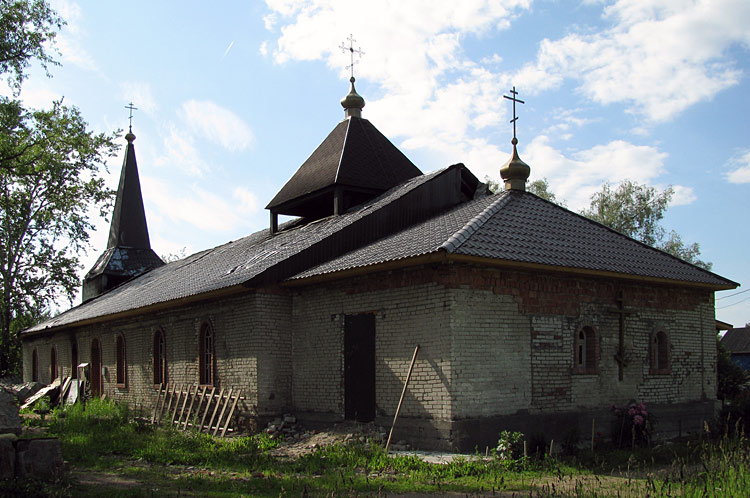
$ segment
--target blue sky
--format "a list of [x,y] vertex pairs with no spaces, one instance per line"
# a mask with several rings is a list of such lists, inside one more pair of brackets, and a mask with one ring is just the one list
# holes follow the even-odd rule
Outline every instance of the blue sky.
[[[629,179],[661,188],[672,185],[676,193],[663,225],[702,247],[702,259],[713,262],[715,272],[744,285],[737,290],[717,293],[717,318],[741,326],[750,321],[750,293],[739,294],[750,281],[750,236],[744,212],[750,192],[750,3],[746,0],[685,1],[661,0],[581,1],[369,1],[344,0],[241,2],[160,2],[133,0],[125,3],[60,0],[51,3],[68,22],[56,41],[62,66],[51,68],[52,79],[35,67],[20,96],[29,107],[46,107],[56,97],[78,106],[95,131],[127,129],[127,102],[135,103],[133,131],[152,244],[158,254],[192,252],[233,240],[269,225],[265,205],[344,115],[339,101],[347,92],[349,55],[338,48],[351,33],[365,54],[355,66],[357,91],[367,100],[362,116],[369,119],[425,172],[463,161],[479,178],[496,178],[511,149],[510,105],[503,97],[514,84],[525,104],[518,107],[519,154],[532,167],[532,179],[547,178],[552,190],[574,210],[582,209],[602,183]],[[87,270],[105,246],[108,223],[101,219],[84,262]],[[122,156],[111,161],[107,181],[115,189]]]

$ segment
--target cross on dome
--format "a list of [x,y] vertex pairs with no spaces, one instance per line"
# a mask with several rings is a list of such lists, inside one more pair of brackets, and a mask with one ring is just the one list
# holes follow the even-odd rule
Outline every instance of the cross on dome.
[[354,54],[358,54],[359,58],[365,53],[359,47],[355,50],[353,46],[356,41],[353,37],[353,34],[349,34],[351,35],[346,39],[350,42],[348,47],[342,42],[339,47],[343,52],[350,51],[350,64],[345,67],[351,70],[351,77],[353,80],[354,76],[353,70],[354,66],[360,60],[354,61]]

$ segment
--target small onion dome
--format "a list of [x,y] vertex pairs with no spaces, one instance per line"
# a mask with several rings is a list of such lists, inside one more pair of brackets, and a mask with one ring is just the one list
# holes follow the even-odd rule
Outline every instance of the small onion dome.
[[364,99],[356,91],[354,85],[355,79],[353,76],[350,78],[351,86],[350,92],[341,100],[341,104],[345,111],[345,117],[356,117],[361,118],[361,111],[365,104]]
[[133,131],[129,131],[125,136],[126,140],[130,143],[131,143],[135,140],[136,136],[131,132]]
[[500,174],[505,183],[505,190],[516,190],[525,191],[525,184],[530,174],[530,167],[519,158],[516,147],[518,140],[514,137],[511,142],[513,145],[513,152],[512,156],[500,169]]

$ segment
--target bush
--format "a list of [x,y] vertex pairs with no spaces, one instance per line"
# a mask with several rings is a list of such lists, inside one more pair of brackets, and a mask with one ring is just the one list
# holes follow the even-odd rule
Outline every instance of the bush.
[[647,410],[645,402],[638,403],[632,400],[625,408],[619,408],[614,404],[610,407],[615,419],[612,425],[612,437],[613,443],[619,447],[632,447],[649,445],[655,422],[655,418],[653,414]]
[[520,432],[513,432],[505,430],[499,433],[499,438],[495,449],[497,457],[501,460],[516,460],[523,457],[523,447],[524,435]]

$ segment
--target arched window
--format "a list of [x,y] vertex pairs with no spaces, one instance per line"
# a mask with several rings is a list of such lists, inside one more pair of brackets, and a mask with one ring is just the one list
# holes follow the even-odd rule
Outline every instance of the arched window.
[[651,354],[651,362],[650,360],[651,373],[658,374],[670,373],[669,348],[670,350],[668,335],[663,331],[658,331],[652,335],[650,352]]
[[50,382],[53,382],[58,376],[57,367],[56,348],[52,347],[50,351]]
[[214,335],[211,328],[208,324],[203,324],[201,327],[199,341],[199,383],[202,385],[214,385],[215,360],[214,351]]
[[89,380],[91,388],[91,395],[97,397],[102,394],[102,351],[100,342],[97,338],[93,338],[91,343],[90,366],[90,378]]
[[123,336],[118,334],[116,338],[116,383],[118,387],[126,387],[126,375],[127,371],[126,354],[125,342]]
[[38,355],[37,350],[35,347],[32,352],[32,371],[31,373],[32,381],[37,382],[39,381],[38,372]]
[[162,330],[158,329],[154,334],[153,349],[153,383],[157,385],[166,383],[167,378],[167,374],[166,351],[164,334]]
[[575,371],[579,373],[597,373],[597,358],[598,354],[597,335],[594,329],[589,326],[585,326],[578,331],[575,342],[574,367]]

